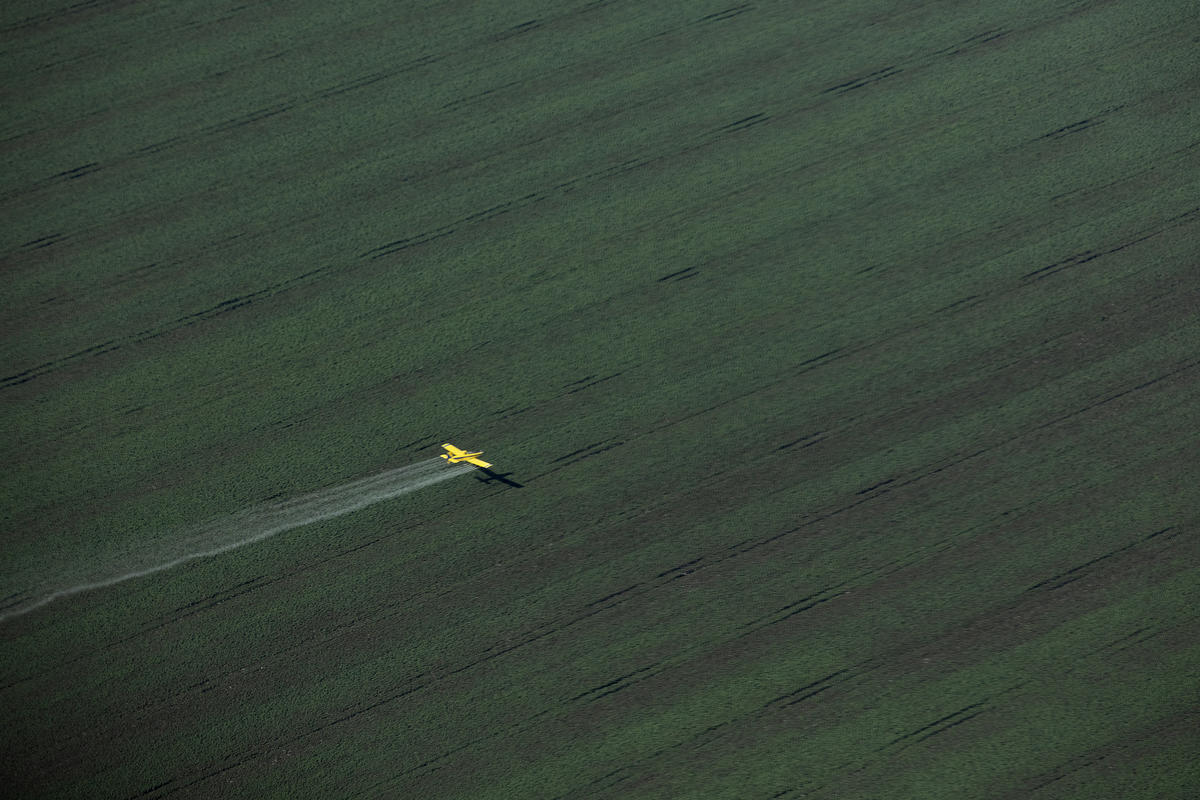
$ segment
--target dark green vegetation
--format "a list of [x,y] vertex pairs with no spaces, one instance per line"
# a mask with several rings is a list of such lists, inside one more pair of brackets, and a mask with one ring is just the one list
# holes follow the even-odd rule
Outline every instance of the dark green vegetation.
[[922,798],[1187,797],[1199,782],[1197,477],[1200,273],[1200,32],[1190,2],[699,2],[138,3],[5,4],[3,156],[3,595],[35,576],[70,576],[202,519],[429,457],[443,440],[478,448],[525,489],[460,479],[198,563],[57,602],[0,624],[1,782],[31,797]]

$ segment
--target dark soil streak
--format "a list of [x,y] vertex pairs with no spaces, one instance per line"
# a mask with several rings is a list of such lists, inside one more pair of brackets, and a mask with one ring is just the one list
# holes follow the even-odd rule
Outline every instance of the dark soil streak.
[[259,587],[260,582],[268,580],[267,575],[262,575],[243,581],[174,609],[171,613],[178,614],[192,609],[201,610],[214,606],[222,602],[247,593]]
[[513,417],[527,412],[533,409],[533,406],[526,406],[504,414],[498,415],[497,419],[509,419]]
[[0,612],[22,604],[28,601],[29,597],[23,593],[19,592],[10,595],[0,600]]
[[[250,752],[235,758],[232,762],[198,775],[191,780],[180,784],[160,793],[159,796],[166,796],[198,784],[243,765],[252,763],[265,754],[261,752]],[[178,782],[180,778],[173,778],[166,782],[132,797],[144,797],[156,792],[166,786]]]
[[172,778],[146,789],[139,793],[130,797],[145,797],[150,795],[178,780],[177,778]]
[[568,459],[579,454],[584,453],[605,443],[603,441],[599,442],[593,443],[563,456],[552,460],[550,463],[557,463]]
[[1124,104],[1111,106],[1099,112],[1096,116],[1068,124],[1038,137],[1032,141],[1051,139],[1058,139],[1096,126],[1104,122],[1108,116],[1124,108]]
[[823,360],[841,352],[843,348],[836,348],[798,363],[796,366],[801,367],[816,363],[817,362]]
[[1146,626],[1137,629],[1085,654],[1084,658],[1103,653],[1116,653],[1128,650],[1163,634],[1165,630],[1155,626]]
[[[628,767],[619,767],[611,771],[591,780],[579,787],[581,789],[610,788],[623,781],[628,780],[628,774],[622,775],[627,772]],[[573,794],[577,794],[577,790],[573,790],[565,794],[556,795],[552,800],[564,800]],[[615,777],[615,780],[609,780]],[[601,786],[606,783],[607,781],[607,785]]]
[[91,162],[60,173],[53,176],[55,178],[63,178],[67,180],[72,180],[96,171],[101,168],[98,162]]
[[[569,699],[570,703],[593,694],[589,701],[594,701],[600,698],[617,692],[635,683],[662,672],[665,668],[661,661],[633,671],[600,685],[584,691]],[[636,680],[629,680],[640,675]]]
[[[764,704],[764,708],[776,705],[785,700],[789,700],[785,705],[789,705],[818,693],[807,691],[825,684],[819,691],[829,688],[838,676],[849,674],[850,668],[843,668],[773,699]],[[803,692],[803,697],[795,698]]]
[[[1200,360],[1186,363],[1156,377],[1127,389],[1121,390],[1073,411],[1058,416],[1021,435],[1029,435],[1100,407],[1123,397],[1200,366]],[[1014,436],[1010,441],[1018,437]]]
[[591,607],[605,602],[633,590],[644,584],[640,583],[636,583],[630,586],[612,593],[588,604],[587,607]]
[[[806,435],[774,448],[778,451],[787,449],[802,442],[808,442],[802,447],[807,447],[824,440],[823,432],[819,431],[814,433]],[[813,437],[823,437],[819,439]]]
[[[1195,709],[1186,709],[1164,725],[1157,721],[1150,727],[1142,730],[1130,738],[1123,738],[1073,757],[1052,769],[1026,780],[1017,791],[1003,795],[1004,800],[1026,800],[1045,788],[1105,761],[1130,763],[1157,749],[1164,742],[1195,739],[1195,731],[1200,729],[1200,717]],[[1120,768],[1114,764],[1107,768],[1116,773]]]
[[932,731],[918,738],[916,741],[920,742],[944,732],[965,722],[978,716],[986,711],[986,709],[972,713],[959,719],[937,730]]
[[[739,637],[751,634],[763,628],[780,622],[847,593],[847,590],[834,592],[834,590],[849,583],[848,581],[821,590],[742,624],[740,628],[750,628],[751,630],[738,634]],[[789,612],[780,617],[776,616],[786,611]]]
[[868,74],[827,88],[821,91],[822,94],[834,93],[841,95],[880,81],[898,74],[904,71],[893,65],[875,71]]
[[1086,573],[1078,574],[1092,566],[1134,549],[1167,531],[1172,530],[1171,526],[1167,527],[1132,542],[1124,546],[1111,551],[1030,586],[1026,591],[1032,591],[1043,588],[1053,590],[1086,576]]
[[52,22],[78,22],[78,20],[70,20],[70,18],[89,10],[102,9],[106,6],[116,8],[130,4],[135,0],[83,0],[60,9],[24,18],[0,29],[0,32],[7,33],[25,28],[33,27]]
[[618,441],[601,446],[603,442],[595,443],[553,460],[549,463],[561,465],[557,467],[555,469],[567,466],[623,445],[625,441]]
[[738,131],[747,129],[770,120],[770,116],[760,112],[743,118],[718,128],[717,132],[721,133]]
[[972,308],[983,302],[983,298],[979,295],[973,294],[937,309],[934,313],[941,313],[963,306],[960,310]]
[[578,387],[564,393],[561,396],[571,395],[612,379],[623,374],[623,370],[619,372],[597,379]]
[[218,133],[249,125],[256,122],[287,112],[295,108],[295,104],[286,102],[252,111],[210,127],[203,129],[201,133]]
[[959,54],[975,48],[981,45],[1004,37],[1011,33],[1011,29],[993,29],[968,38],[958,44],[933,52],[932,56],[950,56]]
[[519,85],[520,81],[510,81],[487,90],[460,98],[443,105],[441,110],[453,110],[475,101],[512,87]]
[[1160,223],[1106,249],[1097,251],[1085,250],[1067,257],[1059,261],[1024,274],[1021,279],[1027,282],[1032,282],[1072,267],[1087,263],[1101,257],[1113,254],[1155,237],[1175,227],[1195,221],[1200,217],[1200,206],[1169,218]]
[[[900,742],[935,728],[950,720],[960,716],[973,709],[981,709],[986,705],[988,698],[967,706],[934,721],[913,731],[893,739],[888,746],[894,745]],[[958,721],[962,722],[982,712],[977,712]],[[947,729],[953,726],[947,726],[933,732],[937,733]],[[922,737],[919,741],[926,737]]]
[[503,32],[494,36],[494,41],[503,41],[532,31],[540,28],[543,24],[541,20],[535,19],[518,24]]
[[318,95],[322,98],[327,98],[332,97],[369,86],[373,84],[391,77],[393,73],[385,71],[373,72],[351,80],[339,85],[322,90]]
[[860,490],[855,493],[858,495],[864,495],[880,487],[895,481],[895,478],[890,478]]
[[456,232],[456,228],[449,226],[433,231],[406,238],[393,241],[364,252],[360,254],[361,258],[377,259],[393,255],[398,252],[449,236]]
[[698,563],[704,559],[704,555],[692,560],[673,567],[659,573],[654,577],[660,578],[672,573],[679,571]]
[[749,11],[755,7],[751,4],[744,4],[704,16],[694,21],[697,23],[724,21],[730,19],[740,14]]
[[678,280],[687,277],[691,277],[698,272],[695,267],[688,267],[686,268],[669,274],[656,279],[656,282],[665,282],[674,279]]
[[24,243],[20,245],[21,248],[34,249],[39,249],[47,247],[62,241],[65,237],[63,233],[54,233]]

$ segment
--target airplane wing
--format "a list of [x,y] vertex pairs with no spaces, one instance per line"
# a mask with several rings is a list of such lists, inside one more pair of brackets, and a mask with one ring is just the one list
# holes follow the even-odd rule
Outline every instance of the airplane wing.
[[464,451],[449,443],[446,443],[441,446],[451,454],[449,455],[456,457],[464,455],[465,451]]
[[464,460],[467,461],[466,462],[475,466],[484,468],[488,468],[492,466],[492,464],[477,458],[471,457]]

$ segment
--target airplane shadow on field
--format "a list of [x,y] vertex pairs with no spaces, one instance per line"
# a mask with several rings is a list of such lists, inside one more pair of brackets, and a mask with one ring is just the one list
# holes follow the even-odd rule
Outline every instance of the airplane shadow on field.
[[486,468],[478,468],[478,472],[483,473],[486,477],[477,474],[476,479],[483,483],[489,483],[494,480],[514,488],[524,488],[524,485],[512,480],[506,477],[514,473],[497,473],[490,469]]

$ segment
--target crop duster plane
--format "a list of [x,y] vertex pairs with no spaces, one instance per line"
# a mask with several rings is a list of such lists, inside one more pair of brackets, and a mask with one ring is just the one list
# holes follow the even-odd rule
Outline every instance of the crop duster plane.
[[439,456],[452,464],[464,462],[486,469],[493,465],[477,458],[483,452],[467,452],[449,443],[441,445],[447,452]]

